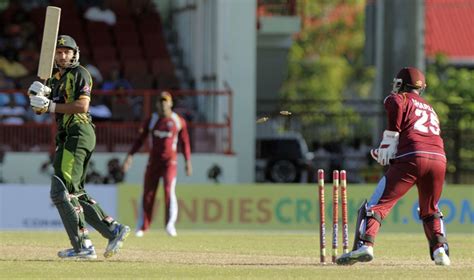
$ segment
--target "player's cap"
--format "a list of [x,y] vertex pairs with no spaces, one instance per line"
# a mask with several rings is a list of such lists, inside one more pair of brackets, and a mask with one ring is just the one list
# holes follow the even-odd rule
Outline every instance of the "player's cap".
[[69,48],[75,50],[79,49],[75,41],[71,36],[65,35],[59,35],[57,41],[56,48]]
[[164,100],[167,101],[172,102],[172,96],[168,91],[164,91],[162,92],[161,92],[160,96],[160,100]]

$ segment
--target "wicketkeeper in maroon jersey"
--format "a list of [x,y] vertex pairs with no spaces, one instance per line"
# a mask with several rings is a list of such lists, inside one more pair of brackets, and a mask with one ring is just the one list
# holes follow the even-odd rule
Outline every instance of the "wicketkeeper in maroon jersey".
[[398,200],[416,183],[419,196],[419,213],[429,245],[431,259],[438,265],[450,265],[448,245],[441,213],[438,206],[445,178],[446,160],[438,117],[432,106],[425,100],[421,96],[426,86],[424,75],[416,68],[407,67],[400,70],[394,80],[393,91],[384,101],[384,106],[387,114],[388,124],[379,147],[371,152],[373,158],[381,165],[389,165],[388,170],[379,182],[369,202],[365,202],[358,211],[358,216],[353,251],[342,255],[336,260],[339,265],[351,265],[357,262],[368,262],[374,258],[373,250],[374,242],[382,221],[389,213]]
[[177,166],[177,146],[179,142],[182,146],[182,150],[185,160],[185,169],[187,177],[192,174],[191,153],[189,137],[186,121],[176,113],[172,111],[173,102],[171,94],[165,91],[160,94],[156,104],[157,112],[153,113],[151,117],[145,120],[139,132],[139,135],[128,154],[123,164],[123,170],[127,171],[131,165],[133,156],[140,148],[145,140],[149,138],[152,147],[150,153],[144,179],[144,186],[142,202],[142,207],[139,215],[136,236],[141,238],[146,230],[148,230],[152,221],[153,208],[156,194],[160,178],[162,178],[164,187],[165,197],[165,223],[167,233],[171,236],[176,236],[175,221],[176,223],[178,212],[178,203],[175,190],[176,186]]

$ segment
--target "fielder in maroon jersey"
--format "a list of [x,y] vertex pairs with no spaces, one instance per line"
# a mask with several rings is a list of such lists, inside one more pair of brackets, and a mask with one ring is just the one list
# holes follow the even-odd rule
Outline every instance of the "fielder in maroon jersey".
[[418,69],[407,67],[401,69],[394,80],[393,91],[384,101],[384,106],[387,113],[388,124],[379,147],[371,152],[373,158],[381,165],[389,165],[388,170],[379,182],[377,187],[369,202],[365,202],[359,209],[353,251],[342,255],[336,260],[339,265],[351,265],[357,262],[367,262],[373,260],[373,246],[382,221],[389,213],[398,200],[416,183],[419,196],[419,214],[423,224],[424,231],[429,243],[430,257],[438,265],[450,265],[448,245],[441,213],[438,206],[445,178],[446,160],[439,122],[437,115],[433,108],[421,95],[426,86],[424,76]]
[[177,171],[177,146],[179,142],[182,146],[182,150],[185,160],[185,169],[187,177],[192,174],[191,153],[190,144],[186,121],[176,113],[172,111],[173,102],[171,94],[165,91],[160,94],[159,99],[156,104],[157,108],[157,112],[153,113],[151,117],[145,120],[139,132],[139,136],[134,143],[125,160],[123,166],[123,170],[127,171],[131,165],[133,156],[140,148],[145,140],[149,137],[151,145],[151,149],[144,179],[144,186],[142,204],[139,215],[136,236],[141,237],[149,228],[152,221],[153,208],[156,194],[160,178],[162,178],[164,187],[165,197],[165,224],[167,233],[171,236],[176,236],[175,221],[176,223],[178,212],[178,203],[175,191]]

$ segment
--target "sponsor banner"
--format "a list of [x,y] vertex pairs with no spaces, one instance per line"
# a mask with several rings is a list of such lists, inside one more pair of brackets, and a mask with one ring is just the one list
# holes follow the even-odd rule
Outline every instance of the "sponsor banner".
[[[50,198],[50,185],[44,185],[5,184],[0,184],[0,229],[16,230],[21,229],[35,230],[42,229],[64,229],[57,210]],[[86,188],[88,192],[112,218],[116,216],[116,212],[117,190],[116,185],[88,185]]]
[[[177,227],[184,229],[216,229],[313,230],[317,231],[319,222],[319,210],[317,185],[275,185],[253,185],[213,186],[181,185],[176,188],[179,205],[179,211]],[[474,232],[473,193],[471,187],[450,185],[445,188],[439,205],[445,217],[447,232]],[[417,212],[418,200],[416,187],[413,187],[394,207],[389,215],[383,222],[382,231],[401,232],[424,232]],[[141,202],[141,187],[134,185],[119,185],[119,218],[125,223],[136,225],[139,206]],[[365,199],[369,199],[376,186],[356,185],[348,185],[348,213],[350,230],[352,233],[356,217],[357,210]],[[160,185],[157,195],[154,212],[153,229],[164,229],[164,216],[163,189]],[[328,184],[325,189],[326,211],[326,222],[327,232],[332,226],[332,185]],[[339,217],[340,229],[343,218]]]

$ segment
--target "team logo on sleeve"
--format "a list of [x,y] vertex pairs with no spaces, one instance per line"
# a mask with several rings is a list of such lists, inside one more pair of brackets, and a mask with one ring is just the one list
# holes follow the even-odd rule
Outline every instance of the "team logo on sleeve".
[[82,90],[82,92],[89,94],[90,94],[91,89],[90,88],[88,85],[85,85]]

